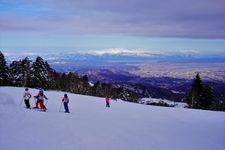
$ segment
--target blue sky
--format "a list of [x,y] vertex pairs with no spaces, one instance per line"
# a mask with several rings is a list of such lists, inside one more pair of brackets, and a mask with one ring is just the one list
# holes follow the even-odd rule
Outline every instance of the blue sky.
[[160,51],[165,53],[189,52],[193,52],[201,54],[213,54],[218,55],[225,54],[225,0],[169,0],[165,1],[159,0],[114,0],[112,1],[100,0],[12,0],[0,0],[0,49],[10,51],[39,51],[44,50],[52,51],[56,50],[75,51],[80,51],[103,50],[114,48],[122,48],[134,50],[139,49],[150,51]]

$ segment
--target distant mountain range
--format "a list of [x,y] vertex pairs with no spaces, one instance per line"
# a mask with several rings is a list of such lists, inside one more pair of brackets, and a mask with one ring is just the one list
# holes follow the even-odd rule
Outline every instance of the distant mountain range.
[[126,50],[122,49],[117,50],[111,49],[113,50],[105,51],[96,51],[83,53],[73,52],[17,52],[5,52],[3,51],[9,62],[10,61],[17,60],[21,58],[28,57],[33,60],[37,56],[41,56],[51,64],[56,64],[54,65],[63,64],[72,64],[76,66],[81,65],[104,65],[125,64],[129,64],[152,63],[188,63],[225,63],[225,56],[223,55],[213,55],[215,56],[207,55],[198,55],[194,53],[188,53],[168,54],[157,52],[150,52],[137,50],[137,51]]
[[91,53],[71,53],[66,52],[54,53],[39,53],[41,52],[32,53],[4,52],[6,58],[9,63],[14,60],[18,60],[25,57],[29,57],[32,61],[38,56],[42,57],[56,70],[60,72],[76,72],[79,74],[88,74],[89,79],[93,82],[100,81],[114,84],[115,86],[119,84],[127,87],[139,93],[145,97],[149,96],[159,98],[164,98],[174,100],[182,100],[190,89],[193,79],[197,72],[199,72],[202,78],[204,83],[214,87],[215,91],[215,96],[217,100],[225,100],[225,91],[221,89],[225,89],[225,56],[202,56],[187,53],[183,54],[169,54],[155,53],[143,51],[135,51],[137,52],[121,49],[123,50],[112,50],[106,51],[95,51]]

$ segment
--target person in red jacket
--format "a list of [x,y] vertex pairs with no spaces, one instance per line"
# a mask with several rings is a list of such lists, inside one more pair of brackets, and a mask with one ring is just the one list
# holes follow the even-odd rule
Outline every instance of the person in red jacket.
[[108,95],[105,99],[106,103],[106,107],[110,107],[110,102],[109,104],[110,99]]
[[38,108],[39,104],[42,111],[46,111],[46,108],[44,104],[44,99],[48,100],[48,98],[44,95],[43,90],[40,90],[38,94],[35,96],[33,96],[37,99],[36,104],[36,108]]

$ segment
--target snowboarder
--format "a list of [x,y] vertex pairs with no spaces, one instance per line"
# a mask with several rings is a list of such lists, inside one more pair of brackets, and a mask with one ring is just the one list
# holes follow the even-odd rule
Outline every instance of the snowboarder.
[[67,95],[68,94],[64,94],[64,96],[62,100],[62,101],[64,104],[65,113],[69,113],[68,102],[69,104],[69,99]]
[[106,107],[110,107],[110,102],[109,104],[110,99],[108,95],[105,99],[106,103]]
[[24,102],[26,106],[27,109],[30,109],[30,105],[29,100],[31,97],[31,95],[28,88],[25,88],[25,91],[23,96],[24,100]]
[[38,94],[35,96],[33,97],[37,99],[36,104],[36,108],[40,108],[38,107],[40,104],[41,111],[46,111],[46,108],[44,104],[44,99],[48,100],[48,99],[44,94],[43,90],[40,90]]

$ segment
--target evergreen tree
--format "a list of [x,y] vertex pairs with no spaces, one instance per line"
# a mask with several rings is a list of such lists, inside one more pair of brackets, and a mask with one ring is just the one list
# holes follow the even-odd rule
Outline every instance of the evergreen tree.
[[18,61],[14,61],[10,64],[9,68],[10,76],[10,80],[12,81],[12,85],[15,86],[22,86],[22,72],[20,66],[20,62]]
[[51,88],[55,87],[56,85],[54,78],[54,76],[56,72],[52,67],[51,69],[51,66],[47,63],[49,62],[45,61],[45,68],[47,69],[48,75],[48,87]]
[[81,82],[79,76],[77,74],[70,72],[68,75],[68,77],[70,81],[69,80],[70,84],[70,91],[74,93],[79,93],[80,91],[80,86]]
[[190,108],[203,109],[209,109],[213,99],[213,94],[212,87],[208,86],[203,86],[199,74],[197,74],[193,82],[191,91],[190,92],[187,98],[187,102]]
[[10,85],[9,75],[8,70],[9,72],[8,66],[7,66],[5,58],[2,52],[0,50],[0,86]]
[[133,102],[137,102],[139,97],[138,96],[136,93],[126,88],[122,87],[118,90],[120,91],[119,97],[120,96],[119,98],[125,100],[126,101]]
[[92,95],[95,96],[101,96],[101,88],[100,90],[101,86],[100,81],[97,81],[92,88]]
[[44,61],[41,57],[37,57],[35,62],[31,66],[31,62],[27,57],[23,59],[18,61],[13,61],[8,69],[4,56],[0,51],[0,85],[9,85],[10,78],[14,86],[21,86],[34,87],[43,88],[47,89],[48,88],[65,91],[75,93],[88,95],[92,95],[102,97],[110,96],[110,97],[123,99],[127,101],[131,101],[134,102],[138,98],[137,94],[129,90],[122,87],[120,88],[113,88],[111,84],[101,83],[99,81],[95,83],[93,87],[89,84],[87,74],[80,77],[76,74],[71,72],[69,74],[63,73],[64,74],[58,73],[53,69],[52,69],[48,63]]
[[200,103],[202,98],[202,82],[200,78],[199,74],[198,72],[193,82],[191,92],[189,93],[188,100],[188,104],[190,108],[198,108],[200,107]]
[[55,71],[54,70],[52,77],[54,78],[52,80],[54,81],[52,85],[51,83],[51,88],[56,90],[59,89],[60,89],[60,84],[59,86],[60,82],[60,73],[58,73]]
[[208,109],[206,110],[210,109],[211,103],[212,105],[213,96],[213,92],[212,87],[208,86],[204,86],[206,87],[203,87],[202,95],[202,99],[199,100],[201,100],[200,103],[200,108],[204,109]]
[[67,86],[68,82],[67,81],[67,76],[64,72],[60,77],[61,77],[60,84],[60,89],[64,91],[67,91]]
[[31,61],[27,58],[29,57],[27,57],[22,60],[18,61],[14,61],[10,64],[9,69],[10,73],[10,77],[12,81],[13,85],[18,86],[26,86],[30,85],[28,84],[30,79],[31,65]]
[[108,96],[112,96],[112,88],[111,84],[102,83],[102,87],[101,85],[102,89],[102,92],[104,97]]
[[46,65],[44,61],[41,57],[38,56],[32,66],[31,73],[31,82],[30,80],[31,87],[48,88],[49,86],[49,76],[48,71]]
[[82,87],[81,85],[82,89],[83,92],[82,93],[86,95],[90,93],[90,87],[89,89],[90,85],[89,87],[88,76],[86,75],[84,75],[81,80],[82,80]]
[[22,76],[22,86],[24,87],[29,85],[31,73],[31,59],[30,61],[28,57],[24,58],[23,61],[22,59],[20,63]]

